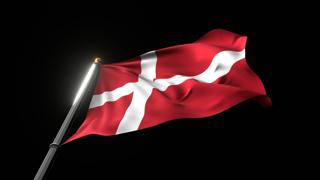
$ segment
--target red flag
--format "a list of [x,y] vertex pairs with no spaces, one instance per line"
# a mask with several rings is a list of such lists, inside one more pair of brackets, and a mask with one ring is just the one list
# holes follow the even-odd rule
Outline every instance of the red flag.
[[179,45],[149,52],[127,61],[111,64],[102,65],[93,97],[91,101],[87,117],[77,132],[65,142],[68,142],[90,134],[95,134],[107,136],[114,135],[151,127],[171,120],[185,118],[196,118],[205,117],[217,114],[247,99],[254,98],[263,105],[271,105],[271,101],[266,95],[265,90],[261,81],[258,77],[247,65],[245,59],[245,49],[246,37],[222,30],[213,30],[194,43]]

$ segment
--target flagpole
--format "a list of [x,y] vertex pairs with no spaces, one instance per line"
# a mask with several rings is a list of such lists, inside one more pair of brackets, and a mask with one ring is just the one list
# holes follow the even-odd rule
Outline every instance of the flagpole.
[[99,67],[101,63],[101,59],[100,58],[96,58],[90,68],[81,85],[77,93],[71,108],[70,109],[53,142],[49,145],[49,149],[39,169],[38,170],[34,180],[42,180],[54,156],[57,150],[60,146],[63,138],[69,126],[74,115],[74,114],[79,106],[82,99],[84,95],[88,85],[96,68],[100,68]]

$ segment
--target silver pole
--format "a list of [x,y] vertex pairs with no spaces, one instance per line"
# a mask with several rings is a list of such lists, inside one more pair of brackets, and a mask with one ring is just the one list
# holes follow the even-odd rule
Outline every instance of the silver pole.
[[54,140],[49,146],[49,149],[39,169],[38,170],[34,180],[42,180],[54,156],[57,150],[60,146],[63,137],[64,137],[65,133],[67,130],[76,111],[80,104],[81,100],[82,99],[84,95],[88,85],[96,68],[99,67],[101,60],[100,58],[96,58],[94,62],[90,68],[81,85],[78,91],[72,106],[69,111],[63,123]]

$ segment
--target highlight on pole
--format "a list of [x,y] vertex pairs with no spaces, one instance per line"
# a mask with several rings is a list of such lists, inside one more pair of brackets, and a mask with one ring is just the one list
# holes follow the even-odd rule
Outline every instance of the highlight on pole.
[[78,102],[80,98],[84,92],[84,91],[89,83],[90,80],[97,65],[97,64],[101,62],[101,59],[99,58],[95,58],[94,62],[91,66],[82,83],[76,95],[74,100],[73,105]]

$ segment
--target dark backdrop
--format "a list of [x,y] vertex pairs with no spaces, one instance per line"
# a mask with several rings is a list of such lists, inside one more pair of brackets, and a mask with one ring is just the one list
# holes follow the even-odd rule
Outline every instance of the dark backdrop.
[[[15,88],[17,93],[23,91],[24,95],[19,97],[20,104],[15,108],[20,123],[23,127],[23,136],[19,137],[19,141],[24,142],[27,148],[21,155],[25,158],[18,163],[22,168],[19,174],[25,179],[32,179],[37,171],[48,149],[48,145],[52,142],[70,107],[77,90],[94,57],[99,56],[107,63],[117,62],[128,59],[148,51],[178,44],[193,42],[210,30],[220,28],[248,36],[247,47],[247,63],[261,77],[268,93],[275,103],[273,91],[273,54],[267,52],[276,40],[274,23],[281,18],[275,15],[276,9],[266,3],[240,4],[210,2],[204,3],[197,1],[190,3],[184,2],[178,3],[156,2],[150,1],[142,4],[121,2],[115,3],[73,3],[22,4],[16,12],[13,32],[18,39],[17,53],[13,55],[18,58],[15,76],[19,81]],[[214,178],[218,175],[238,175],[256,177],[271,175],[279,171],[279,150],[275,144],[277,120],[274,116],[274,107],[265,109],[251,99],[213,117],[169,122],[153,128],[112,137],[89,136],[63,146],[59,151],[52,166],[47,173],[47,179],[109,179],[122,178],[128,175],[134,178],[145,178],[152,179],[156,177],[173,178],[172,176],[183,178],[191,176]],[[78,111],[68,135],[72,134],[84,119],[90,98],[90,91]]]

